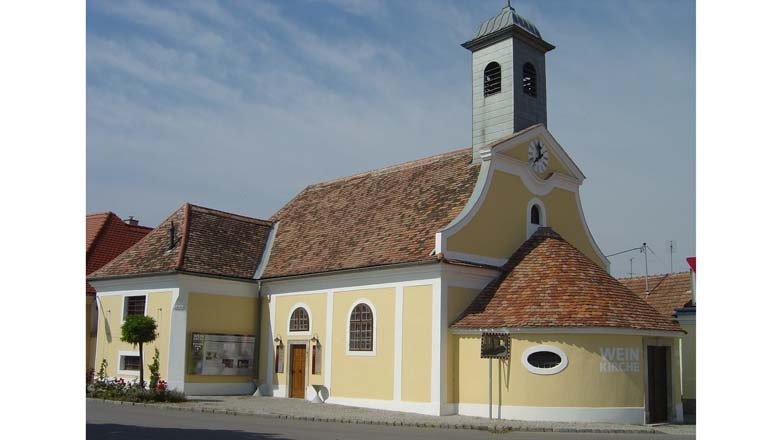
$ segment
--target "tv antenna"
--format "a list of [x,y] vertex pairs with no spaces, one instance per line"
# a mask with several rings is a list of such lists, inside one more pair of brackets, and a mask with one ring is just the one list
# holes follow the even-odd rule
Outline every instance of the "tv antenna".
[[674,273],[673,266],[673,253],[675,253],[677,249],[676,241],[674,240],[670,240],[666,241],[666,246],[670,253],[670,273]]
[[[607,258],[618,255],[638,250],[644,254],[645,266],[645,283],[646,287],[645,291],[647,295],[649,292],[649,280],[647,255],[648,247],[646,242],[644,242],[641,247],[632,248],[627,250],[622,251],[608,255],[606,255]],[[631,273],[632,271],[632,263],[633,257],[630,259],[631,263]]]

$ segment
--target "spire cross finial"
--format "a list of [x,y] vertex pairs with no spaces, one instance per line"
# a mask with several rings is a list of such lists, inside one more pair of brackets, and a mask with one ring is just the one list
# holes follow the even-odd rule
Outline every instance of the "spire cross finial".
[[511,8],[511,4],[510,0],[506,0],[506,7]]

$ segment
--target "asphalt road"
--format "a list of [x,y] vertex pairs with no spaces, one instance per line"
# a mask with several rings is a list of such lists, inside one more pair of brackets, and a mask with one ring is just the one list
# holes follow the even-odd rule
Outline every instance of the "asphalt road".
[[130,439],[199,440],[208,439],[231,440],[306,440],[310,439],[325,440],[376,440],[393,439],[401,437],[413,439],[436,439],[445,438],[449,440],[468,439],[525,439],[532,440],[577,439],[581,440],[614,439],[644,440],[649,439],[680,440],[692,440],[692,436],[676,436],[661,434],[612,434],[542,433],[515,432],[496,434],[482,431],[400,427],[287,420],[257,416],[239,416],[166,410],[154,408],[107,404],[100,402],[86,401],[87,424],[86,429],[87,439]]

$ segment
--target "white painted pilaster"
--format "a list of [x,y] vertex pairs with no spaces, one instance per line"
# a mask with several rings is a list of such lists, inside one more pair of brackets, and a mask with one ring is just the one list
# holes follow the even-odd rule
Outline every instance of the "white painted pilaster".
[[441,397],[442,383],[441,377],[442,369],[441,358],[443,350],[442,343],[442,287],[441,279],[436,279],[433,283],[432,323],[431,368],[431,402],[437,410],[435,415],[439,415],[442,401]]
[[267,344],[267,356],[266,383],[272,390],[273,386],[273,377],[275,369],[274,360],[275,362],[275,345],[274,341],[275,335],[275,325],[276,303],[276,298],[271,295],[269,303],[269,319],[270,321],[269,326],[270,330],[266,336]]
[[184,391],[184,386],[186,370],[186,347],[188,343],[187,332],[187,322],[188,292],[180,288],[174,288],[172,294],[172,302],[170,324],[170,331],[168,351],[169,360],[168,367],[168,382],[169,388]]
[[403,331],[403,305],[404,291],[402,286],[395,287],[395,312],[394,335],[394,391],[393,400],[397,402],[401,400],[402,380],[402,353]]
[[326,326],[325,357],[324,363],[325,369],[325,386],[330,393],[331,386],[332,360],[332,345],[333,323],[333,300],[334,292],[330,289],[326,294]]

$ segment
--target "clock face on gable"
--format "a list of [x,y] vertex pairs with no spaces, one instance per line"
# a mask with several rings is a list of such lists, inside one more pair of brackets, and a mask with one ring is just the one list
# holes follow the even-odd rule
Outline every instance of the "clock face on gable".
[[528,151],[528,158],[529,166],[535,171],[540,173],[547,169],[549,158],[548,150],[540,140],[534,140],[529,144]]

